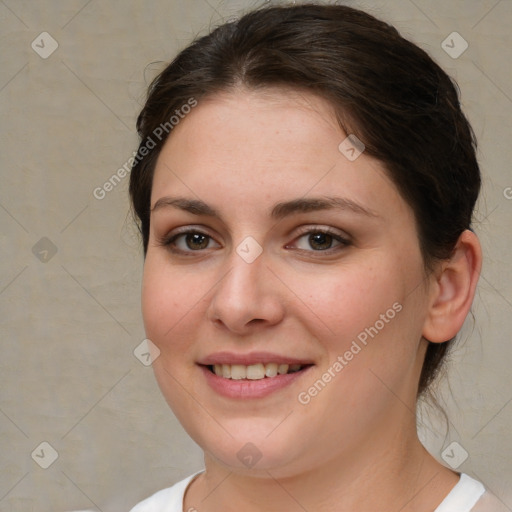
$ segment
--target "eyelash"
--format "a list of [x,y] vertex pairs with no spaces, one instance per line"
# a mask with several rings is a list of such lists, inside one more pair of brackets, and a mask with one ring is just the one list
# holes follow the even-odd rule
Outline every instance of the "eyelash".
[[[319,234],[327,235],[332,237],[333,241],[339,242],[338,246],[327,248],[329,249],[319,250],[297,249],[297,251],[311,253],[330,254],[351,245],[351,241],[329,228],[313,228],[303,227],[294,239],[295,242],[308,235]],[[192,256],[196,253],[200,253],[207,249],[189,250],[185,251],[174,247],[175,242],[181,237],[189,235],[201,235],[211,240],[215,240],[209,235],[199,230],[193,229],[188,229],[188,230],[172,234],[173,235],[161,237],[158,241],[158,245],[168,248],[172,253],[187,256]],[[288,243],[285,247],[286,248],[290,247]]]

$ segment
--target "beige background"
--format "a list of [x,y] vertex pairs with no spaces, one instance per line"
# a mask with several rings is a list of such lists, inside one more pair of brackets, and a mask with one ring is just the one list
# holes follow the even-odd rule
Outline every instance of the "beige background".
[[[132,353],[144,337],[139,305],[142,257],[135,230],[128,215],[127,177],[100,201],[92,194],[124,164],[137,146],[134,124],[147,83],[162,66],[153,62],[168,60],[193,37],[243,9],[261,2],[205,0],[75,0],[61,1],[0,0],[0,105],[2,118],[0,207],[1,239],[0,300],[1,319],[0,398],[0,511],[49,512],[96,507],[104,512],[125,511],[142,498],[201,468],[201,451],[189,440],[161,397],[151,372]],[[480,154],[485,186],[475,220],[486,258],[475,306],[475,322],[468,321],[442,389],[451,429],[445,433],[433,411],[423,415],[421,433],[436,457],[455,440],[469,455],[458,469],[482,479],[512,509],[512,496],[508,485],[512,478],[512,400],[511,355],[512,281],[510,274],[512,208],[511,137],[512,101],[511,50],[512,2],[508,0],[381,0],[345,3],[364,8],[396,25],[400,31],[431,53],[459,82],[465,107],[480,142]],[[440,45],[451,32],[458,31],[470,46],[457,60],[449,56]],[[46,30],[59,45],[55,52],[43,59],[31,46],[32,40],[41,54],[52,49]],[[47,441],[59,456],[46,470],[39,465],[51,462],[52,449],[39,443]]]

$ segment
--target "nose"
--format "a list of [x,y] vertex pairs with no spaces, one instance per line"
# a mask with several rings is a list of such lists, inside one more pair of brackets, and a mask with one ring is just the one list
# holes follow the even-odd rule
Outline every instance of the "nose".
[[207,311],[208,318],[218,326],[240,335],[248,334],[279,323],[284,317],[284,302],[280,292],[279,282],[267,266],[264,253],[250,264],[245,261],[235,252],[229,262],[231,266],[215,287]]

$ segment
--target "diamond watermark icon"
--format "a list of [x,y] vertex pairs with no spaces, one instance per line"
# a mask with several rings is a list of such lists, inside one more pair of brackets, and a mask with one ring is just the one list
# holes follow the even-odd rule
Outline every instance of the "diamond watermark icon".
[[237,453],[237,457],[246,467],[251,468],[255,466],[258,461],[262,458],[262,454],[260,450],[252,443],[248,441]]
[[257,241],[252,237],[248,236],[237,246],[236,251],[239,256],[247,263],[252,263],[260,256],[263,251],[263,249]]
[[56,254],[58,249],[55,245],[50,239],[46,237],[42,237],[32,248],[32,252],[41,262],[46,263]]
[[133,352],[136,358],[145,366],[149,366],[159,357],[160,353],[159,349],[152,341],[148,339],[144,339],[134,350]]
[[32,41],[31,46],[32,48],[41,58],[46,59],[52,55],[59,46],[57,41],[47,32],[42,32]]
[[44,441],[35,448],[31,454],[32,459],[38,464],[41,468],[46,469],[52,465],[56,461],[59,456],[58,453],[48,442]]
[[339,144],[338,148],[341,153],[350,161],[354,161],[365,151],[365,146],[363,142],[354,134],[350,134]]
[[452,58],[455,59],[459,58],[467,49],[469,45],[468,42],[457,32],[455,31],[450,34],[447,37],[441,44],[442,49]]
[[445,448],[441,454],[442,459],[453,469],[457,469],[468,457],[468,453],[458,442],[454,441]]

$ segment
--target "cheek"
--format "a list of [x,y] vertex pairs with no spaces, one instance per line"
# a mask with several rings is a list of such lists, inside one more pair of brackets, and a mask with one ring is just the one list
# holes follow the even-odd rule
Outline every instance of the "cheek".
[[319,275],[302,279],[301,292],[306,299],[304,301],[314,315],[328,331],[330,337],[334,337],[338,340],[350,340],[359,333],[379,319],[379,315],[386,312],[399,299],[399,294],[396,284],[396,277],[390,272],[370,266],[358,267],[353,266],[334,270]]
[[176,336],[183,325],[191,325],[190,320],[191,316],[196,314],[200,306],[201,296],[205,292],[196,285],[197,278],[180,271],[173,271],[171,267],[148,252],[144,266],[142,290],[142,312],[146,334],[161,350],[168,349],[172,346],[177,348],[184,343],[182,336]]
[[[395,380],[398,374],[414,364],[419,340],[421,317],[415,295],[404,291],[412,278],[400,266],[381,258],[379,262],[362,266],[352,266],[302,280],[302,292],[308,307],[309,330],[314,331],[324,347],[326,356],[321,367],[326,371],[330,369],[337,375],[342,373],[345,377],[337,380],[340,385],[368,380],[371,370],[387,379]],[[342,359],[340,364],[332,368],[339,355]]]

